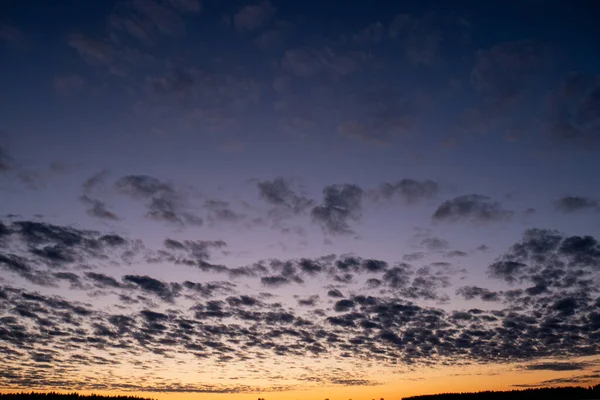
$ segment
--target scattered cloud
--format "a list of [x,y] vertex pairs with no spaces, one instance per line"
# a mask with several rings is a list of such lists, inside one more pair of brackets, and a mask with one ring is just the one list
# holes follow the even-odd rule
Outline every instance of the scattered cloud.
[[498,44],[488,49],[478,51],[476,55],[476,63],[471,73],[471,82],[478,89],[493,96],[499,101],[508,101],[527,89],[529,80],[533,78],[550,55],[549,50],[545,45],[532,41],[518,41]]
[[598,201],[591,199],[583,197],[573,196],[567,196],[556,200],[555,205],[556,209],[564,213],[571,213],[580,211],[593,210],[600,211],[600,206]]
[[577,72],[568,77],[554,93],[550,101],[547,114],[547,129],[550,139],[562,149],[566,148],[588,151],[600,144],[600,87],[600,77]]
[[358,221],[362,215],[362,203],[363,191],[359,186],[348,184],[344,185],[331,185],[324,188],[323,193],[323,203],[313,208],[311,212],[312,218],[323,227],[326,232],[335,235],[353,234],[350,223],[354,221]]
[[173,185],[147,175],[129,175],[118,179],[115,185],[118,191],[135,199],[146,200],[146,206],[147,210],[146,217],[153,220],[177,224],[182,226],[186,225],[199,226],[203,224],[203,219],[192,211],[188,203],[187,195],[180,191],[176,190]]
[[4,147],[0,146],[0,173],[4,173],[8,172],[13,169],[13,162],[12,158]]
[[[522,144],[537,150],[544,140],[561,151],[595,152],[600,142],[600,76],[575,71],[562,82],[537,85],[543,79],[562,79],[565,66],[552,61],[550,46],[531,40],[487,44],[474,53],[472,37],[454,41],[472,25],[466,17],[460,21],[466,30],[450,30],[438,13],[389,15],[390,23],[363,21],[347,32],[308,32],[303,19],[281,20],[288,11],[267,0],[253,0],[225,6],[230,30],[206,20],[200,0],[118,0],[106,10],[95,35],[84,31],[67,34],[66,44],[84,67],[49,76],[46,89],[62,94],[90,93],[88,101],[102,103],[106,95],[130,102],[134,118],[144,123],[130,132],[164,132],[147,146],[171,147],[171,136],[184,131],[191,142],[207,149],[194,155],[205,158],[212,148],[244,151],[211,155],[198,179],[215,195],[164,178],[144,174],[112,175],[105,169],[89,177],[67,197],[93,220],[95,230],[59,224],[53,210],[70,206],[55,200],[63,187],[49,180],[85,173],[64,167],[80,164],[33,149],[28,157],[44,169],[32,171],[6,148],[0,145],[0,175],[9,203],[23,200],[21,214],[44,195],[24,197],[3,182],[16,181],[37,189],[44,181],[52,191],[46,217],[6,215],[0,223],[0,350],[0,387],[248,394],[299,389],[290,380],[315,387],[376,385],[371,368],[396,370],[467,363],[517,365],[521,371],[586,372],[593,364],[571,360],[600,353],[600,244],[590,228],[593,218],[577,219],[586,233],[579,235],[546,229],[530,229],[503,251],[512,230],[502,223],[477,232],[476,242],[452,235],[450,222],[479,226],[510,220],[532,226],[544,217],[543,203],[566,215],[600,211],[600,197],[586,189],[571,196],[558,178],[555,188],[566,196],[547,199],[541,190],[523,204],[521,178],[493,193],[515,193],[501,201],[481,194],[438,196],[453,189],[439,180],[393,177],[401,162],[429,164],[422,168],[441,178],[462,166],[460,156],[427,147],[440,126],[448,128],[450,143],[473,133],[493,133],[512,142],[494,148],[499,159],[484,159],[481,173]],[[314,180],[319,186],[306,189],[300,180],[275,176],[254,181],[230,198],[218,185],[255,150],[270,161],[256,160],[255,169],[264,171],[262,162],[282,162],[280,170],[295,170],[277,147],[283,139],[296,150],[318,149],[315,160],[338,166]],[[185,378],[166,378],[160,368],[169,368],[175,376],[184,376],[195,361],[212,371],[227,365],[244,373],[235,379],[267,379],[275,384],[261,387],[237,384],[225,372],[221,384],[183,383]],[[105,230],[124,220],[127,206],[134,204],[148,221],[130,232],[121,225],[117,233]],[[22,28],[0,21],[0,45],[20,46],[27,41]],[[219,40],[197,46],[196,33],[206,29],[236,43],[230,52]],[[357,174],[355,183],[331,184],[373,162],[381,181]],[[551,385],[597,380],[599,371],[544,381]],[[405,207],[406,214],[392,221],[379,210]],[[154,220],[170,231],[140,232]],[[409,240],[391,235],[395,226],[401,226]],[[263,362],[275,356],[281,368],[276,371]],[[432,229],[415,227],[423,213]],[[375,222],[375,229],[362,229],[363,222]],[[581,184],[593,174],[577,176]],[[442,113],[432,109],[444,101]],[[374,245],[356,239],[375,239]],[[454,76],[439,75],[441,68]]]
[[493,131],[502,132],[505,140],[516,141],[519,137],[518,132],[528,131],[535,132],[540,128],[531,124],[532,120],[522,118],[518,109],[528,107],[527,102],[529,98],[536,90],[536,83],[552,60],[552,53],[549,47],[545,44],[530,40],[524,40],[497,44],[487,49],[481,49],[476,52],[476,61],[471,73],[471,83],[473,87],[481,97],[479,103],[465,108],[456,119],[450,135],[443,141],[447,145],[453,145],[475,135],[483,135]]
[[280,29],[270,29],[259,34],[254,41],[254,43],[258,49],[265,52],[270,51],[279,47],[283,44],[285,33]]
[[361,69],[368,60],[368,54],[358,51],[351,51],[343,52],[330,47],[317,47],[296,48],[285,51],[281,64],[282,69],[292,75],[301,78],[310,78],[320,74],[324,74],[336,79],[351,75]]
[[277,224],[283,220],[306,213],[310,208],[314,206],[314,201],[302,195],[292,188],[292,181],[281,178],[277,178],[271,181],[261,181],[257,182],[257,186],[260,198],[270,205],[269,215]]
[[449,221],[454,222],[463,221],[476,224],[507,220],[512,217],[513,212],[506,209],[499,203],[486,196],[480,195],[473,194],[460,196],[442,203],[434,213],[432,217],[434,221]]
[[419,17],[409,14],[400,14],[395,16],[388,28],[390,38],[403,41],[404,46],[405,56],[408,61],[415,65],[422,65],[427,66],[432,64],[436,58],[440,44],[442,41],[442,35],[434,26],[429,17]]
[[466,286],[458,289],[456,294],[461,296],[466,300],[471,300],[477,298],[487,302],[497,301],[501,300],[501,293],[496,292],[488,289],[475,286]]
[[108,25],[113,41],[119,42],[124,33],[145,44],[152,44],[161,35],[176,37],[183,35],[185,31],[184,15],[201,11],[201,2],[197,0],[170,0],[163,2],[152,0],[133,0],[131,1],[121,1],[117,3],[108,19]]
[[68,39],[69,46],[76,50],[81,57],[87,62],[92,65],[110,66],[114,63],[117,56],[116,51],[111,44],[106,42],[92,39],[82,34],[73,34]]
[[431,238],[426,238],[421,241],[421,246],[422,246],[429,250],[434,251],[442,250],[448,247],[449,245],[448,241],[445,240],[437,237],[429,237]]
[[[113,308],[99,310],[95,299],[92,305],[5,285],[0,286],[0,309],[11,310],[3,319],[5,343],[22,366],[50,361],[58,368],[87,368],[91,365],[113,365],[109,358],[72,358],[84,347],[100,357],[112,352],[122,354],[121,360],[128,360],[130,355],[146,354],[152,358],[141,363],[151,375],[156,361],[180,350],[209,363],[244,363],[260,359],[267,354],[297,356],[310,353],[333,359],[371,357],[381,366],[465,361],[525,363],[526,370],[572,371],[587,368],[583,364],[569,361],[545,362],[550,355],[579,356],[592,354],[600,350],[593,336],[600,326],[594,293],[600,291],[597,266],[600,261],[600,244],[592,237],[569,236],[553,231],[531,230],[489,266],[490,276],[507,282],[509,288],[496,291],[476,286],[461,286],[455,293],[474,306],[466,310],[452,309],[444,292],[462,271],[448,262],[434,262],[422,267],[348,255],[286,260],[272,259],[238,268],[208,264],[207,260],[226,245],[221,241],[206,241],[165,239],[162,249],[144,250],[143,257],[155,257],[163,266],[194,265],[209,274],[225,274],[241,284],[220,280],[172,282],[129,270],[118,278],[101,269],[78,272],[77,266],[106,264],[108,258],[125,268],[121,255],[140,246],[135,240],[117,235],[23,220],[0,227],[1,242],[0,268],[41,289],[49,285],[68,284],[72,290],[97,298],[118,300]],[[367,384],[361,377],[332,377],[326,381],[341,385]],[[148,196],[161,182],[146,182],[133,190]],[[495,302],[505,308],[477,309],[479,302]],[[255,283],[272,293],[246,293]],[[426,306],[427,302],[446,303],[444,308]],[[284,292],[296,295],[292,300],[276,295]],[[523,285],[524,289],[509,287],[516,284]],[[37,343],[35,350],[29,343]]]
[[113,212],[108,210],[106,204],[100,200],[91,198],[85,194],[80,197],[80,201],[84,204],[88,206],[86,213],[91,216],[102,219],[111,220],[119,220],[119,217]]
[[354,34],[352,38],[357,44],[365,46],[370,45],[374,45],[380,43],[384,36],[385,31],[385,27],[382,23],[378,21],[366,27],[358,33]]
[[588,365],[584,363],[570,362],[549,362],[547,363],[543,363],[531,364],[524,367],[524,369],[529,370],[557,371],[565,371],[584,370]]
[[439,186],[436,182],[429,180],[420,181],[412,179],[403,179],[396,182],[383,182],[375,193],[375,196],[386,199],[400,198],[405,204],[417,204],[421,202],[435,197],[439,191]]
[[272,18],[276,12],[276,8],[271,4],[269,0],[264,0],[258,3],[245,6],[240,9],[233,17],[233,22],[237,30],[244,32],[245,31],[252,31],[262,26]]
[[398,88],[383,82],[375,82],[356,89],[344,99],[344,106],[348,111],[344,114],[353,116],[341,120],[337,126],[338,134],[381,146],[389,146],[396,140],[400,138],[409,139],[417,127],[416,122],[417,116],[416,101]]

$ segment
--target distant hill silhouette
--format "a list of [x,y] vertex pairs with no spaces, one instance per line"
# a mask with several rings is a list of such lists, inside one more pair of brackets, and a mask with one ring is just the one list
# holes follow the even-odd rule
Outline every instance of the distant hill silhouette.
[[488,391],[473,393],[450,393],[430,395],[423,395],[403,398],[403,400],[574,400],[593,399],[600,400],[600,385],[588,388],[578,387],[537,388],[535,389],[516,390],[510,391]]
[[80,395],[74,392],[72,393],[64,394],[53,392],[43,393],[29,392],[31,393],[22,392],[20,393],[10,393],[0,394],[0,400],[153,400],[155,399],[143,398],[135,396],[104,396],[92,394],[93,395]]

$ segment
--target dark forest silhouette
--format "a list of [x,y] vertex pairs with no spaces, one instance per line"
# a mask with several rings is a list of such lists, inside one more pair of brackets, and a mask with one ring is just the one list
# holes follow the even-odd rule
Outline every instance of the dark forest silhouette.
[[588,388],[578,387],[568,387],[542,388],[506,391],[488,391],[473,393],[450,393],[430,395],[423,395],[403,398],[403,400],[543,400],[561,400],[600,399],[600,385]]

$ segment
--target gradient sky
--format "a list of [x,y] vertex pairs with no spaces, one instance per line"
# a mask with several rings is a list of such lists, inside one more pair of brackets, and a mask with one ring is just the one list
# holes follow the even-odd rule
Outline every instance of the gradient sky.
[[0,7],[0,383],[2,390],[39,389],[141,394],[159,399],[210,398],[265,398],[396,399],[413,394],[590,383],[600,382],[600,192],[600,9],[596,1],[475,1],[107,0],[3,0]]

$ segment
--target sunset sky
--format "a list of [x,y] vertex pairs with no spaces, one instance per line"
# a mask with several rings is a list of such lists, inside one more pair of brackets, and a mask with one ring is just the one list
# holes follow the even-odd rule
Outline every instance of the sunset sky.
[[600,382],[600,6],[597,1],[539,1],[93,0],[0,0],[0,390],[33,389],[140,395],[161,399],[396,399],[415,394],[560,385],[590,385]]

